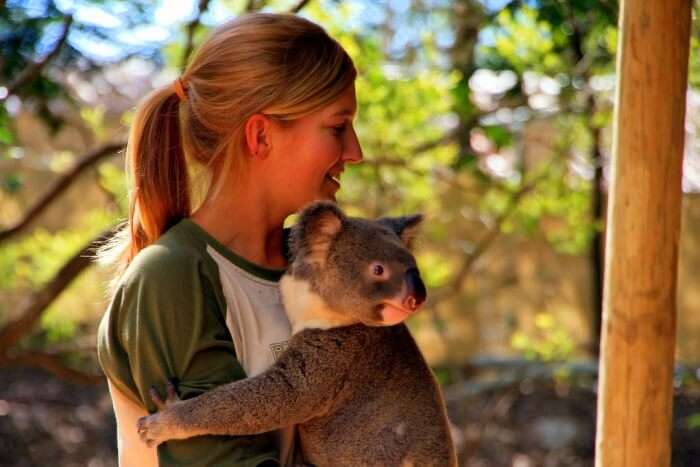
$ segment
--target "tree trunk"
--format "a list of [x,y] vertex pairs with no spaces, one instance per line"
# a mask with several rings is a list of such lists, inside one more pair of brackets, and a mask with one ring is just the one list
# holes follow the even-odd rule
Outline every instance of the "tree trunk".
[[676,288],[681,199],[681,173],[684,139],[685,102],[687,83],[691,0],[625,0],[621,6],[612,173],[609,201],[605,268],[603,331],[601,350],[596,449],[596,467],[660,467],[669,465],[676,313]]
[[591,196],[591,219],[596,226],[591,243],[590,255],[591,267],[591,288],[592,310],[591,333],[591,353],[594,358],[598,358],[601,339],[601,335],[603,300],[603,287],[604,273],[603,254],[604,238],[598,227],[603,219],[603,164],[600,144],[602,128],[596,127],[592,129],[593,137],[592,159],[594,167],[594,175]]

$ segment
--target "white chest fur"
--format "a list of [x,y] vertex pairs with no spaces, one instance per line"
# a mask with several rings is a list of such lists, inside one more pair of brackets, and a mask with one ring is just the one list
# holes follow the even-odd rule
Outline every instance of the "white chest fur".
[[286,274],[280,281],[279,285],[285,309],[292,327],[292,335],[304,329],[326,329],[354,324],[352,319],[345,317],[331,309],[320,296],[312,291],[308,282],[298,279]]

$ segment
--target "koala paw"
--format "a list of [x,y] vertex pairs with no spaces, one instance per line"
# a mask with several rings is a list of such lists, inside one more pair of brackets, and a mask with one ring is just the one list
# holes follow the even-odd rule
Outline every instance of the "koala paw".
[[175,423],[171,421],[172,407],[180,401],[178,397],[173,383],[168,381],[167,386],[167,396],[164,402],[155,387],[151,387],[149,392],[152,399],[158,410],[155,414],[140,418],[137,423],[137,431],[141,440],[151,447],[155,446],[167,440],[177,438],[177,431],[175,428]]

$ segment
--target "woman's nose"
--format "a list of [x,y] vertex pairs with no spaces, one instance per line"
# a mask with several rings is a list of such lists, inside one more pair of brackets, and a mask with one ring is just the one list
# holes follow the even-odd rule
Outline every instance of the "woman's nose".
[[349,134],[348,143],[345,148],[342,158],[344,162],[349,163],[358,163],[362,161],[363,155],[361,147],[354,128],[351,127],[352,131]]

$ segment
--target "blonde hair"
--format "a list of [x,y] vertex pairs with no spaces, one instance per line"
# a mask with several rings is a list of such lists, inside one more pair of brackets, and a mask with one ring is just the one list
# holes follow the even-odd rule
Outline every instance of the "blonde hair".
[[212,169],[218,174],[230,169],[243,147],[244,122],[255,113],[262,112],[279,122],[291,122],[330,103],[354,82],[357,72],[347,52],[317,24],[292,14],[255,13],[241,16],[218,27],[199,47],[180,79],[186,94],[185,99],[178,97],[173,86],[168,85],[153,91],[143,99],[136,112],[127,142],[126,161],[130,185],[128,219],[113,238],[98,251],[98,262],[116,266],[116,275],[112,287],[137,253],[154,242],[170,227],[192,213],[191,173],[198,164],[209,177],[204,191],[216,191],[219,185]]

